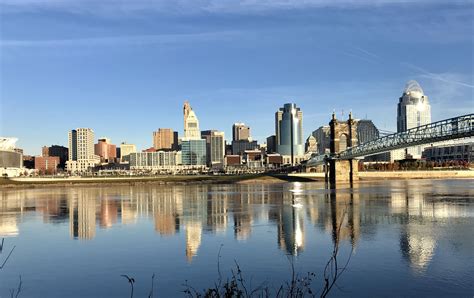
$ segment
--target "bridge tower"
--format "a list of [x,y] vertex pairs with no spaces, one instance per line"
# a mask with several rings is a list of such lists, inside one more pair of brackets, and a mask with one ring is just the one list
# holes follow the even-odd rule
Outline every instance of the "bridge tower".
[[357,161],[352,159],[346,160],[341,160],[337,159],[338,154],[350,147],[356,146],[358,142],[357,129],[357,122],[352,117],[352,113],[349,114],[349,119],[346,121],[340,121],[336,119],[335,113],[333,113],[332,118],[329,124],[330,126],[330,152],[332,157],[329,161],[329,181],[332,189],[336,187],[336,182],[348,182],[352,183],[353,181],[358,179],[358,166]]

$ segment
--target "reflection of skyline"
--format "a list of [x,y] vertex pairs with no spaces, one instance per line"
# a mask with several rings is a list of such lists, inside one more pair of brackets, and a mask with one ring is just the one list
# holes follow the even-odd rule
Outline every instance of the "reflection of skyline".
[[19,235],[18,220],[21,219],[25,210],[29,210],[25,206],[24,191],[12,192],[0,192],[0,238],[15,237]]
[[[166,186],[144,185],[137,187],[122,186],[111,188],[77,187],[68,189],[4,191],[0,197],[0,237],[17,236],[21,233],[21,223],[29,212],[35,212],[41,215],[45,224],[69,223],[70,238],[88,240],[97,238],[97,229],[110,229],[117,225],[134,224],[147,219],[157,235],[171,237],[184,232],[186,245],[183,255],[189,262],[198,257],[204,234],[225,233],[231,229],[236,241],[253,241],[253,229],[260,225],[270,223],[275,227],[276,245],[287,254],[296,255],[304,253],[306,242],[305,224],[311,224],[324,231],[336,242],[347,241],[355,247],[362,237],[372,237],[380,224],[400,224],[400,253],[417,273],[426,269],[435,254],[437,243],[436,227],[437,221],[447,218],[471,216],[467,205],[453,203],[443,199],[434,199],[430,189],[410,182],[391,182],[388,193],[370,192],[364,193],[357,187],[352,192],[346,189],[331,193],[321,189],[314,188],[314,184],[236,185],[182,185]],[[446,188],[445,193],[451,192]]]
[[96,204],[97,200],[93,197],[89,191],[79,191],[72,196],[72,198],[69,198],[69,218],[70,234],[72,238],[76,239],[89,240],[94,238],[96,233]]

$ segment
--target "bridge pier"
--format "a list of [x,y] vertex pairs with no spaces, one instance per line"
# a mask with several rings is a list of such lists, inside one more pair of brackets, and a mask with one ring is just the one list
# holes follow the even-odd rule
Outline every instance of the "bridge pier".
[[349,160],[329,160],[329,183],[331,189],[335,189],[338,182],[339,183],[349,183],[351,184],[359,179],[358,174],[358,164],[356,160],[351,159]]
[[357,122],[352,117],[352,113],[349,114],[349,119],[346,121],[338,121],[334,112],[332,118],[329,124],[330,126],[330,150],[332,158],[329,161],[329,180],[331,189],[335,189],[337,182],[347,183],[347,182],[351,183],[356,179],[358,179],[358,170],[357,161],[352,159],[344,160],[338,158],[338,154],[346,149],[356,145],[358,141],[357,130]]

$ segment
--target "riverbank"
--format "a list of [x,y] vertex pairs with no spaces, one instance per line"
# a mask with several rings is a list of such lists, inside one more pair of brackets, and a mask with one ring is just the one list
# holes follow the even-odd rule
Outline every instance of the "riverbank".
[[[0,189],[13,188],[28,188],[50,186],[60,186],[89,185],[93,186],[104,185],[132,185],[148,183],[163,184],[195,184],[218,183],[226,184],[239,183],[270,183],[293,182],[305,182],[324,181],[324,173],[298,173],[289,175],[281,174],[274,175],[264,174],[234,175],[211,176],[211,175],[176,176],[168,175],[159,176],[123,177],[66,177],[62,178],[54,177],[55,178],[46,177],[0,178]],[[359,180],[375,180],[428,179],[444,179],[469,178],[474,179],[474,171],[444,171],[440,170],[438,171],[401,171],[381,172],[377,171],[371,172],[359,172]]]
[[359,180],[373,180],[404,179],[438,179],[469,178],[474,178],[474,171],[468,170],[434,170],[430,171],[373,171],[369,171],[359,172]]
[[8,188],[29,187],[56,186],[91,185],[102,185],[106,184],[123,185],[132,185],[148,183],[165,184],[192,184],[215,183],[241,183],[253,181],[268,182],[275,182],[280,180],[271,176],[260,174],[250,174],[248,175],[235,175],[229,176],[225,175],[219,176],[201,175],[175,176],[171,175],[130,177],[48,177],[32,177],[10,178],[0,178],[0,189]]

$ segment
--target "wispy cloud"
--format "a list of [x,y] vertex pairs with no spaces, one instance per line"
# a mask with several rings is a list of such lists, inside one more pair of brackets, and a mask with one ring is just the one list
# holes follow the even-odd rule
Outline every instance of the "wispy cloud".
[[[62,10],[79,13],[125,13],[145,11],[163,11],[181,13],[194,13],[198,12],[221,13],[261,13],[266,11],[333,7],[342,8],[373,7],[377,7],[385,5],[409,5],[416,4],[429,5],[442,4],[446,2],[442,0],[237,0],[233,1],[217,0],[131,0],[129,1],[117,0],[6,0],[0,0],[0,4],[6,12],[10,11],[27,10],[47,9]],[[471,2],[469,0],[453,0],[450,4],[462,4]]]
[[104,46],[137,45],[168,44],[187,43],[213,41],[217,40],[221,41],[226,40],[231,40],[240,35],[240,31],[219,31],[215,32],[194,33],[182,34],[171,34],[149,35],[112,36],[83,38],[67,39],[37,40],[0,40],[0,47],[58,47],[81,46]]
[[430,72],[418,66],[411,64],[407,63],[403,63],[403,64],[412,69],[420,72],[421,74],[418,76],[425,78],[431,79],[447,83],[465,87],[473,89],[474,87],[473,83],[469,83],[458,80],[459,76],[449,73],[442,73],[444,74],[434,73]]

